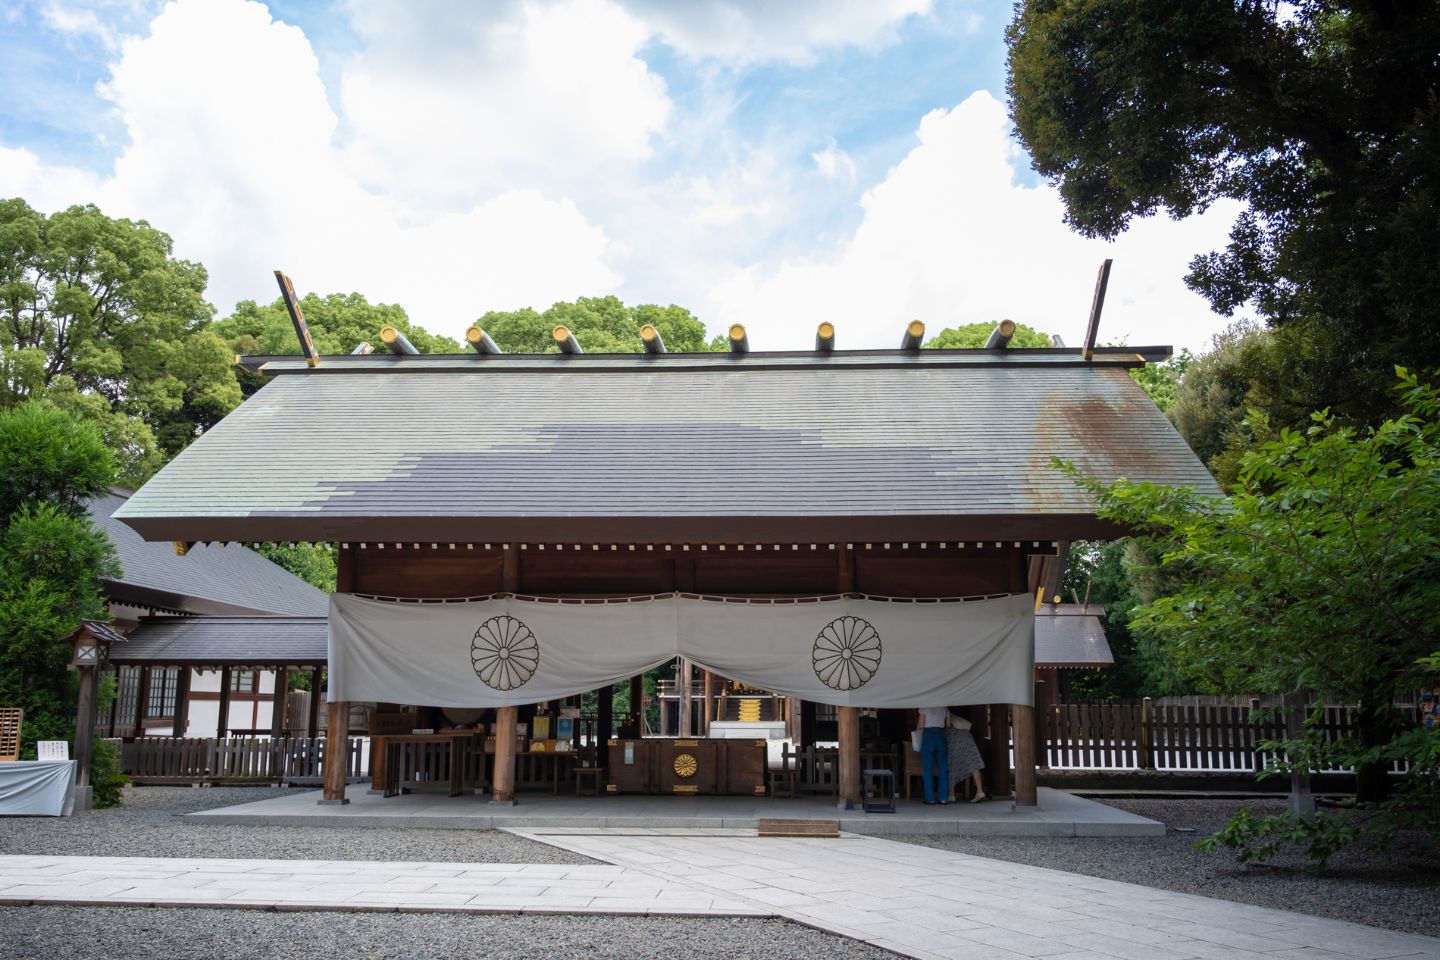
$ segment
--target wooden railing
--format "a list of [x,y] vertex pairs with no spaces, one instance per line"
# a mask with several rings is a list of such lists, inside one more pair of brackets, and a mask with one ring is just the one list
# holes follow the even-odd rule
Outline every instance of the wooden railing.
[[[803,793],[838,795],[838,772],[839,766],[838,747],[811,746],[795,748],[787,746],[782,749],[782,769],[796,771],[796,790]],[[903,776],[903,759],[899,747],[887,749],[866,749],[861,751],[861,769],[888,769],[894,772],[898,783]]]
[[[120,752],[122,770],[137,784],[179,784],[259,782],[317,785],[321,782],[325,747],[325,738],[292,737],[272,738],[198,738],[146,737],[127,741],[113,740]],[[359,781],[368,776],[368,739],[349,737],[346,760],[346,780]]]

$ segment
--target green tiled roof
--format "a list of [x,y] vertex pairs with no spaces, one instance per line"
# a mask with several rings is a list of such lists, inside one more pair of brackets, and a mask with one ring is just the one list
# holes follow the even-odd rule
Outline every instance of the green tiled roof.
[[1127,372],[1144,348],[1079,360],[1074,351],[925,351],[917,353],[493,357],[327,357],[313,370],[291,357],[264,364],[275,379],[153,477],[116,515],[149,538],[197,540],[574,540],[578,541],[922,539],[1066,539],[1115,531],[1094,521],[1091,500],[1049,465],[1052,457],[1073,461],[1090,474],[1188,485],[1218,494],[1209,473]]

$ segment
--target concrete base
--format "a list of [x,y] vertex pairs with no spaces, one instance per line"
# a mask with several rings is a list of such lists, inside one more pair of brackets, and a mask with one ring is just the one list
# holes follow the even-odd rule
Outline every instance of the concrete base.
[[315,802],[317,806],[332,807],[338,807],[348,805],[352,802],[347,798],[335,800],[321,798]]
[[87,812],[93,808],[93,786],[88,785],[84,786],[76,786],[72,787],[73,807],[73,813]]
[[523,806],[494,804],[481,797],[415,793],[391,798],[359,796],[348,806],[319,806],[316,792],[286,791],[287,796],[189,814],[187,820],[260,826],[287,825],[461,829],[535,828],[756,829],[760,818],[840,820],[843,832],[878,835],[1091,836],[1162,836],[1166,826],[1099,803],[1041,787],[1038,807],[1017,808],[1008,800],[928,806],[916,801],[898,801],[896,814],[867,814],[859,809],[837,812],[833,796],[786,798],[603,795],[599,797],[556,796],[543,793],[527,794]]

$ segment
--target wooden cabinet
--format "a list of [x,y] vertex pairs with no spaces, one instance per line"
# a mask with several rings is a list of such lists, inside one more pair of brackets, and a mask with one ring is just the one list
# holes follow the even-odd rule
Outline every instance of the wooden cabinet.
[[764,793],[767,753],[765,740],[678,739],[610,740],[608,747],[608,792],[690,795],[756,795]]

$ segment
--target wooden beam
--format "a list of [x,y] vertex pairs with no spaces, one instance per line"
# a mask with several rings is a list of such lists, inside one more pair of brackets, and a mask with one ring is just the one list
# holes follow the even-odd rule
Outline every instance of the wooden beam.
[[352,355],[369,355],[373,353],[373,346],[368,342],[362,341],[349,353]]
[[728,339],[730,352],[734,354],[742,354],[749,351],[748,337],[745,328],[742,324],[737,323],[731,325],[728,330]]
[[643,675],[638,675],[630,678],[629,683],[630,716],[628,722],[633,731],[632,738],[639,739],[644,736],[644,694]]
[[907,326],[903,335],[900,349],[906,351],[915,351],[921,349],[925,330],[925,325],[917,319],[910,322]]
[[283,736],[284,731],[286,700],[288,681],[288,674],[284,665],[276,668],[273,690],[275,698],[272,710],[271,727],[271,738],[278,740]]
[[1004,319],[991,332],[985,344],[985,349],[1002,349],[1008,347],[1016,329],[1015,323],[1008,319]]
[[491,803],[506,805],[515,805],[515,785],[517,706],[506,706],[497,708],[496,715],[494,772]]
[[301,349],[308,366],[315,367],[319,362],[319,357],[289,277],[279,270],[274,272],[285,305],[300,343]]
[[703,671],[703,683],[704,715],[699,733],[704,737],[709,737],[711,722],[713,718],[714,700],[714,676],[708,669]]
[[312,738],[316,736],[318,729],[318,711],[321,683],[321,669],[318,665],[310,670],[310,685],[308,703],[308,713],[306,725],[306,736]]
[[86,809],[90,809],[90,770],[97,701],[96,667],[91,666],[79,667],[79,685],[74,745],[75,785],[82,789],[84,795],[80,799]]
[[990,704],[989,711],[990,755],[988,759],[987,771],[991,777],[990,796],[1001,797],[1008,795],[1011,791],[1010,764],[1010,725],[1008,716],[1009,708],[1008,704]]
[[1037,773],[1035,728],[1036,724],[1036,711],[1032,705],[1015,704],[1010,707],[1014,722],[1015,805],[1033,807],[1037,805]]
[[419,352],[402,332],[392,326],[387,325],[382,328],[379,334],[381,340],[394,355],[418,355]]
[[561,324],[555,326],[552,331],[552,336],[561,353],[576,355],[583,354],[583,350],[577,340],[567,326]]
[[602,741],[610,739],[614,736],[614,686],[607,684],[597,690],[597,708],[599,731],[599,736]]
[[475,352],[482,355],[502,355],[503,351],[485,331],[476,325],[471,325],[466,332],[466,339]]
[[639,333],[646,354],[664,354],[666,349],[663,339],[655,326],[647,323],[641,327]]
[[1082,348],[1082,358],[1087,361],[1092,360],[1098,337],[1098,328],[1103,307],[1113,260],[1108,258],[1103,261],[1098,274],[1084,344]]
[[819,324],[817,330],[815,348],[818,352],[833,352],[835,348],[835,329],[833,324],[827,321]]

